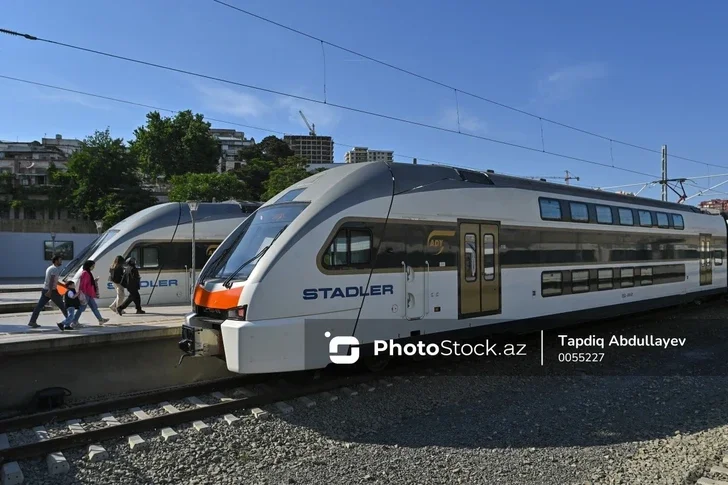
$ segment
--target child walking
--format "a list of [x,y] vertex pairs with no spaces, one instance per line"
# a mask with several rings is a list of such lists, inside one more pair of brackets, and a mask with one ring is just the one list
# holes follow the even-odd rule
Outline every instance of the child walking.
[[72,330],[76,329],[70,323],[74,320],[75,313],[80,309],[81,304],[77,293],[75,289],[75,285],[73,281],[69,281],[66,283],[67,291],[64,297],[64,301],[68,314],[64,321],[57,323],[57,325],[61,331],[68,330]]

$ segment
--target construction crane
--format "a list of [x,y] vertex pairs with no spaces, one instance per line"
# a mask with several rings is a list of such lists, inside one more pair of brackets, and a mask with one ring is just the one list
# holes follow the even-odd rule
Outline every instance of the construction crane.
[[301,110],[299,110],[299,113],[307,126],[309,130],[309,135],[312,136],[316,136],[315,129],[315,124],[310,124],[305,116]]
[[566,176],[556,176],[534,177],[526,177],[533,179],[538,179],[542,181],[546,181],[547,179],[558,180],[565,180],[567,186],[569,184],[569,180],[574,180],[579,181],[581,177],[574,176],[567,170],[565,170]]

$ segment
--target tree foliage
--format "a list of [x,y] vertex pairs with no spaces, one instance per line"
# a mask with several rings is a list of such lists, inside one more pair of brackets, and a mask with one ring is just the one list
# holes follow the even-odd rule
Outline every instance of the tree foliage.
[[208,173],[216,171],[219,163],[220,149],[215,139],[210,132],[210,124],[206,122],[201,114],[194,114],[189,110],[178,113],[173,117],[162,117],[158,111],[149,112],[146,125],[138,128],[134,132],[135,139],[130,144],[132,156],[138,160],[139,167],[146,176],[152,178],[159,176],[170,178],[174,175],[181,175],[187,173]]
[[265,191],[262,195],[262,200],[266,201],[270,199],[287,188],[301,180],[305,179],[311,175],[306,169],[307,161],[299,157],[293,156],[280,161],[277,167],[270,171],[267,178],[263,184]]
[[136,173],[137,164],[126,148],[121,138],[112,138],[108,129],[102,132],[97,131],[82,142],[81,148],[68,159],[66,174],[58,172],[52,175],[60,189],[69,190],[69,194],[64,201],[70,210],[91,220],[104,220],[106,226],[111,225],[151,205],[156,202],[150,193],[142,189],[140,181]]
[[228,172],[223,174],[215,173],[194,173],[172,176],[169,197],[170,201],[183,202],[187,200],[196,200],[206,202],[212,202],[213,198],[217,201],[222,201],[231,199],[242,200],[246,200],[247,195],[244,183],[236,177],[233,173]]

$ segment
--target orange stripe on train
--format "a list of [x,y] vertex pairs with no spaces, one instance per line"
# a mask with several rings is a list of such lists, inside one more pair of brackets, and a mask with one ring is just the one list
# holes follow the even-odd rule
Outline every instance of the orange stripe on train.
[[194,303],[199,306],[216,309],[226,310],[234,308],[238,306],[239,300],[243,287],[241,286],[229,289],[214,291],[208,291],[200,286],[195,287]]
[[57,285],[57,290],[60,295],[63,296],[65,295],[67,291],[67,287],[62,283],[59,282]]

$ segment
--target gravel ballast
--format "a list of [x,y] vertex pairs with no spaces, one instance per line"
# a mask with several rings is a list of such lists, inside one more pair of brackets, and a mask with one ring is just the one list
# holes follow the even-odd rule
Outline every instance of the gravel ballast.
[[[462,483],[505,484],[693,484],[728,452],[728,379],[724,376],[653,375],[656,366],[647,352],[639,363],[645,372],[630,375],[510,376],[498,375],[493,363],[470,359],[454,365],[467,367],[467,372],[449,368],[448,375],[409,378],[408,383],[387,378],[392,387],[376,386],[376,390],[349,397],[337,391],[338,400],[332,402],[313,395],[316,406],[309,409],[293,400],[294,413],[283,416],[270,406],[271,420],[255,420],[245,411],[234,413],[244,418],[232,427],[218,417],[203,420],[214,429],[210,435],[201,434],[188,425],[174,428],[181,436],[177,442],[163,442],[158,432],[141,434],[151,444],[146,451],[131,451],[125,439],[102,444],[110,454],[108,461],[90,464],[81,448],[63,452],[72,465],[69,474],[49,477],[44,460],[24,460],[20,464],[28,484],[291,484],[362,483],[431,484]],[[712,341],[697,348],[688,344],[674,360],[676,367],[708,366],[725,359],[726,353],[717,352],[724,343]],[[728,316],[728,307],[722,304],[702,307],[676,321],[666,317],[643,328],[667,329],[673,325],[691,338],[685,322]]]

